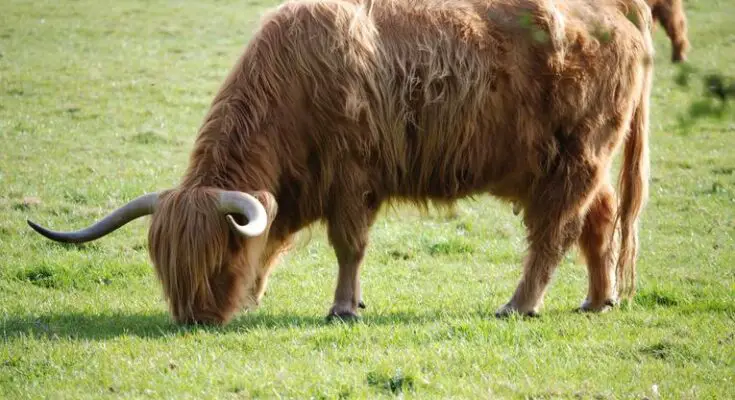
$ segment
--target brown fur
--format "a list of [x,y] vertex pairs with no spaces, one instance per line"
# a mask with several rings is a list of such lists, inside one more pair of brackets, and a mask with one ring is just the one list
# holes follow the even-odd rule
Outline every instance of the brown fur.
[[[177,322],[227,322],[242,304],[258,303],[269,273],[295,233],[314,222],[324,220],[341,268],[331,315],[354,316],[360,297],[359,270],[377,210],[387,201],[402,200],[425,206],[431,201],[444,205],[471,194],[487,193],[522,204],[530,247],[523,278],[510,302],[498,312],[536,313],[554,269],[568,247],[579,240],[590,267],[590,290],[584,309],[600,310],[616,298],[614,265],[618,270],[618,292],[626,294],[633,283],[638,244],[636,222],[647,193],[647,136],[652,54],[649,11],[641,0],[379,0],[372,1],[308,0],[288,2],[267,16],[219,91],[200,130],[186,175],[179,187],[166,193],[154,214],[149,239],[150,253]],[[256,193],[269,211],[271,225],[263,236],[247,240],[234,235],[214,205],[215,188]],[[608,178],[613,156],[626,138],[618,208]],[[616,222],[622,227],[620,258],[613,235]],[[596,35],[602,28],[611,34],[603,40]]]
[[686,61],[689,48],[689,42],[687,36],[687,21],[682,0],[646,0],[651,9],[654,22],[658,21],[664,28],[668,37],[669,37],[672,45],[672,62],[678,62]]
[[[215,191],[210,188],[202,188],[195,190],[173,190],[161,193],[158,210],[153,216],[149,237],[149,250],[158,275],[170,304],[171,312],[179,323],[218,323],[229,320],[237,309],[244,305],[257,304],[264,293],[269,270],[285,247],[285,243],[266,242],[268,230],[261,237],[244,241],[229,231],[229,226],[217,208]],[[277,206],[271,195],[257,192],[256,196],[266,207],[269,217],[273,218],[276,214]]]

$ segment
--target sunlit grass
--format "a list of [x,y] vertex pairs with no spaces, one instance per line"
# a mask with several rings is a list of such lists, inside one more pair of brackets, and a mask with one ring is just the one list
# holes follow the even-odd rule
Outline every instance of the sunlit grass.
[[[489,398],[503,397],[568,398],[724,398],[734,398],[735,344],[735,120],[704,118],[685,128],[679,122],[702,92],[696,80],[687,91],[675,83],[678,69],[669,64],[669,44],[660,28],[656,33],[656,76],[653,95],[651,200],[643,218],[638,295],[634,303],[601,316],[574,313],[586,290],[586,270],[574,252],[565,257],[547,297],[541,318],[496,320],[491,313],[510,297],[518,278],[525,245],[523,227],[508,205],[484,197],[460,202],[456,218],[435,211],[426,216],[409,207],[385,212],[374,226],[362,276],[366,304],[362,322],[354,325],[325,324],[336,276],[336,261],[320,226],[307,233],[274,274],[263,307],[223,328],[182,328],[172,324],[145,250],[147,220],[136,221],[102,240],[81,246],[58,245],[38,236],[25,225],[26,217],[56,228],[81,227],[137,195],[175,185],[183,172],[194,137],[212,96],[249,37],[261,11],[275,2],[157,2],[27,1],[4,0],[0,5],[0,358],[0,398],[84,398],[105,396],[187,398],[257,397],[332,398],[395,396]],[[732,73],[735,62],[735,5],[728,0],[687,2],[693,63],[702,70]]]

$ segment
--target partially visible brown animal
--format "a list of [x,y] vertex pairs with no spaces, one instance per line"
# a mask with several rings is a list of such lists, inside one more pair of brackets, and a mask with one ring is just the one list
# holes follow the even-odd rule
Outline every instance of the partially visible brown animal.
[[[528,232],[529,252],[521,281],[510,301],[498,310],[497,315],[537,313],[554,270],[569,247],[577,242],[586,258],[590,284],[582,310],[601,312],[634,290],[638,219],[647,195],[649,103],[653,56],[650,10],[643,0],[381,0],[369,1],[309,0],[288,2],[268,15],[218,92],[201,127],[186,173],[178,187],[138,198],[87,229],[67,234],[48,230],[28,221],[35,230],[56,241],[79,242],[95,239],[138,217],[152,213],[148,250],[177,323],[226,323],[240,307],[259,303],[274,265],[297,231],[317,221],[324,221],[340,267],[330,316],[356,317],[361,296],[359,272],[368,242],[368,232],[382,204],[391,201],[446,204],[472,194],[489,193],[521,205]],[[614,154],[625,143],[617,198],[609,177]],[[600,27],[611,33],[605,41],[596,37]]]
[[672,62],[682,62],[687,60],[687,53],[689,49],[689,43],[687,35],[687,19],[684,11],[683,0],[646,0],[651,8],[654,24],[657,20],[663,26],[672,44]]

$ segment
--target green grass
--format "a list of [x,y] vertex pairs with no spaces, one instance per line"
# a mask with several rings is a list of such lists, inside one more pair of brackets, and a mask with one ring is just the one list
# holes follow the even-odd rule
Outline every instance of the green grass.
[[[568,254],[554,279],[541,318],[496,320],[491,313],[510,297],[519,278],[524,244],[522,222],[511,214],[511,207],[486,197],[460,202],[457,218],[434,212],[427,216],[407,207],[387,212],[375,224],[362,278],[367,306],[361,323],[350,325],[324,323],[336,278],[336,261],[320,226],[310,230],[275,272],[262,308],[222,328],[183,328],[172,324],[145,250],[147,219],[136,221],[102,240],[81,246],[56,245],[32,232],[24,222],[27,217],[55,228],[79,228],[139,194],[175,185],[183,173],[196,131],[213,95],[249,37],[261,12],[274,1],[123,2],[3,0],[0,6],[0,333],[0,398],[87,398],[91,397],[158,398],[372,398],[393,396],[479,398],[657,398],[735,398],[735,120],[732,113],[682,126],[679,121],[702,91],[697,81],[687,91],[674,84],[678,69],[669,64],[669,44],[660,27],[656,33],[656,72],[652,117],[652,182],[650,203],[643,218],[638,295],[633,303],[602,316],[572,313],[586,292],[586,270],[574,253]],[[687,1],[693,64],[703,70],[733,74],[735,62],[735,3],[728,0]]]

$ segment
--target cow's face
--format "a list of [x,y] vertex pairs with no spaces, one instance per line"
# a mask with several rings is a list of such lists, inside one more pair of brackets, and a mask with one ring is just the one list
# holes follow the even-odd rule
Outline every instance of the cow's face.
[[[170,190],[161,194],[153,216],[149,236],[149,252],[175,320],[180,323],[203,323],[218,324],[227,322],[240,308],[256,306],[264,293],[270,266],[277,257],[280,247],[268,242],[268,233],[277,209],[275,200],[271,194],[263,192],[257,193],[253,196],[246,195],[251,203],[233,206],[220,190],[208,188]],[[252,214],[257,207],[256,213],[265,212],[249,221],[245,214]]]

